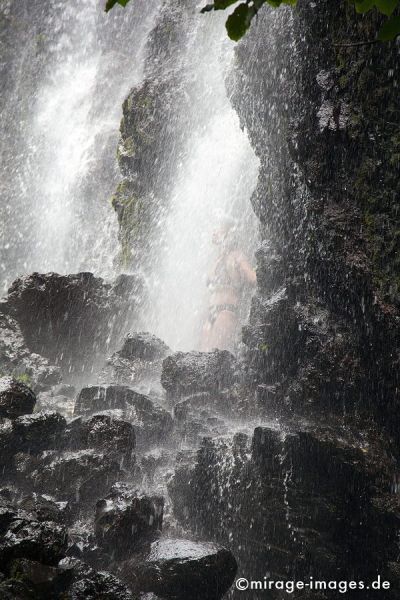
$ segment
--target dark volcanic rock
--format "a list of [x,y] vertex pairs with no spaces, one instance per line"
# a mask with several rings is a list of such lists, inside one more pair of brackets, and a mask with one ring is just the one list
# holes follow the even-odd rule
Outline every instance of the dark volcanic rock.
[[26,343],[30,351],[39,353],[58,365],[67,373],[75,372],[82,373],[82,368],[92,368],[97,355],[105,354],[112,343],[119,337],[126,326],[127,319],[131,318],[135,311],[138,302],[136,294],[137,289],[141,284],[134,276],[130,277],[131,285],[122,284],[118,279],[114,286],[104,283],[102,279],[94,277],[92,273],[80,273],[75,275],[41,274],[35,273],[16,280],[9,289],[8,295],[0,307],[1,312],[16,319],[22,331]]
[[128,334],[125,338],[121,349],[119,353],[120,356],[127,359],[138,359],[150,362],[163,359],[170,351],[169,347],[159,338],[154,335],[147,332],[140,332],[138,333]]
[[126,466],[131,463],[136,440],[134,428],[129,422],[117,419],[107,415],[94,415],[85,422],[83,427],[87,442],[87,447],[92,447],[101,450],[109,455],[119,455],[124,457],[124,463]]
[[73,410],[75,393],[75,389],[73,386],[65,385],[57,385],[48,390],[40,392],[37,396],[37,401],[36,410],[47,411],[55,411],[59,412],[65,416],[72,414]]
[[121,411],[121,417],[133,424],[138,441],[142,443],[155,442],[166,438],[171,430],[172,426],[172,418],[170,414],[152,401],[148,397],[125,386],[112,386],[96,386],[88,387],[82,389],[77,399],[74,414],[79,415],[89,415],[101,411],[116,410]]
[[119,411],[110,411],[106,414],[96,414],[87,418],[78,417],[72,420],[67,426],[60,444],[65,448],[72,449],[88,449],[92,448],[105,453],[119,462],[123,459],[123,466],[128,467],[134,459],[134,451],[136,439],[134,428],[132,424],[119,418]]
[[25,558],[20,558],[13,561],[10,568],[10,578],[7,585],[13,586],[13,581],[18,581],[26,585],[30,592],[27,598],[50,598],[59,597],[60,594],[65,591],[70,581],[70,577],[69,573],[62,569]]
[[114,576],[104,571],[98,573],[84,563],[76,559],[70,558],[63,559],[58,567],[51,566],[23,558],[13,561],[10,568],[10,577],[0,584],[1,599],[20,600],[57,599],[80,600],[135,600],[127,587]]
[[16,320],[5,314],[2,314],[0,309],[0,372],[2,375],[7,374],[22,379],[29,382],[29,386],[36,392],[46,390],[60,382],[61,378],[61,373],[60,368],[49,364],[48,360],[38,354],[30,352],[27,347],[19,325]]
[[231,386],[234,382],[234,375],[236,363],[233,355],[226,351],[216,350],[208,353],[200,352],[187,352],[189,353],[178,352],[166,358],[163,362],[163,368],[161,381],[163,386],[167,391],[169,398],[174,399],[200,392],[216,393],[227,387]]
[[[389,502],[388,493],[395,463],[389,449],[378,437],[352,434],[341,427],[318,427],[314,425],[285,432],[272,428],[256,428],[251,445],[245,434],[236,435],[234,439],[205,440],[197,455],[182,459],[168,488],[174,507],[175,514],[184,526],[193,528],[202,536],[215,536],[222,545],[229,543],[236,549],[239,566],[245,577],[257,579],[259,571],[266,568],[274,580],[284,574],[289,578],[305,579],[311,573],[321,579],[329,578],[334,569],[338,579],[349,580],[356,571],[362,579],[371,577],[371,573],[380,573],[389,580],[390,563],[396,553],[395,532],[400,517],[398,496],[392,495]],[[255,593],[257,599],[265,596]]]
[[2,531],[2,537],[0,543],[0,559],[3,566],[9,565],[11,561],[17,558],[26,558],[39,561],[51,565],[56,565],[60,559],[64,557],[67,546],[67,534],[65,528],[62,526],[50,521],[42,522],[31,520],[26,514],[19,511],[13,513],[10,509],[7,524],[4,518],[0,519],[0,523]]
[[127,387],[123,386],[115,386],[91,386],[83,388],[80,392],[75,403],[74,415],[90,415],[101,411],[117,409],[121,410],[125,410],[129,402],[134,402],[135,399],[141,397],[141,395]]
[[61,502],[57,501],[51,496],[33,493],[23,497],[18,502],[18,507],[32,516],[36,521],[50,521],[65,525],[69,523],[71,516],[71,511],[68,502]]
[[12,422],[10,419],[0,418],[0,464],[3,469],[5,468],[6,470],[10,468],[13,455],[19,451],[18,445],[18,441],[15,435]]
[[162,525],[164,501],[163,497],[143,495],[133,488],[125,484],[116,484],[105,498],[97,502],[95,518],[95,532],[97,543],[106,552],[118,560],[127,557],[144,543],[152,540],[157,532],[161,531]]
[[128,561],[121,564],[121,576],[131,586],[134,591],[151,592],[170,600],[220,600],[230,587],[234,579],[237,568],[236,562],[230,551],[211,543],[202,543],[179,539],[162,539],[153,543],[146,561],[142,562]]
[[140,383],[150,383],[152,384],[160,378],[162,366],[162,360],[171,352],[167,345],[160,339],[150,333],[143,332],[139,333],[128,334],[125,338],[121,350],[113,354],[111,358],[107,361],[108,366],[112,371],[112,381],[119,384],[136,386]]
[[101,598],[103,600],[137,600],[126,586],[113,575],[105,571],[97,572],[81,561],[75,558],[65,558],[59,564],[59,568],[69,575],[71,582],[66,593],[66,598],[73,600],[97,600]]
[[0,417],[13,418],[19,417],[21,415],[32,413],[37,399],[31,389],[24,384],[10,377],[2,377],[0,380]]
[[55,452],[48,451],[37,457],[36,463],[26,465],[28,479],[37,491],[53,494],[60,499],[78,503],[86,503],[92,501],[107,491],[112,484],[123,475],[119,463],[107,453],[90,450]]
[[16,436],[19,442],[18,449],[30,453],[38,453],[45,449],[52,449],[58,446],[61,435],[66,426],[66,421],[64,417],[56,412],[40,412],[29,415],[24,415],[17,418],[13,423],[13,428]]

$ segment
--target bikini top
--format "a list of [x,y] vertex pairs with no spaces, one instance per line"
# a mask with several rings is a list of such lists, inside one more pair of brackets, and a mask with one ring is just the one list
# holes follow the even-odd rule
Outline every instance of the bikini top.
[[239,274],[234,278],[231,277],[227,263],[227,256],[223,255],[217,262],[214,271],[213,275],[207,279],[207,287],[212,291],[216,291],[227,288],[231,288],[235,290],[241,290],[242,285]]

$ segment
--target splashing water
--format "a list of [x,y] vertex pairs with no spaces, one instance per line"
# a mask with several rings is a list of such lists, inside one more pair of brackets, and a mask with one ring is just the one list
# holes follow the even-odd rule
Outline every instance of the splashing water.
[[183,158],[176,168],[176,182],[168,202],[169,210],[162,229],[164,239],[159,264],[152,275],[150,299],[146,321],[150,330],[163,339],[174,349],[188,351],[198,348],[201,327],[205,320],[208,301],[206,278],[216,257],[216,251],[212,244],[212,232],[218,227],[223,216],[235,216],[239,222],[241,247],[251,259],[257,239],[256,220],[250,205],[250,197],[256,183],[259,165],[245,132],[241,130],[238,118],[229,101],[224,81],[231,67],[234,45],[227,41],[222,19],[205,20],[202,14],[194,27],[191,42],[187,50],[188,71],[195,87],[191,105],[197,126],[187,132],[187,147]]
[[[142,50],[157,9],[157,2],[147,3],[140,0],[126,10],[115,10],[112,15],[106,15],[97,0],[73,3],[54,0],[35,18],[40,22],[31,24],[37,31],[44,30],[40,60],[44,67],[33,78],[24,94],[31,97],[26,118],[26,127],[12,159],[13,168],[5,194],[8,202],[1,235],[3,246],[2,276],[4,289],[17,276],[37,270],[43,272],[52,270],[62,273],[89,270],[108,278],[114,274],[114,259],[118,250],[116,219],[109,201],[119,177],[115,156],[122,102],[129,90],[142,76]],[[12,111],[2,125],[8,138],[16,120]],[[25,47],[15,79],[23,78],[26,61]],[[20,94],[18,80],[12,93],[18,105]],[[132,39],[135,51],[131,54]]]
[[[143,77],[144,48],[161,3],[138,0],[123,10],[119,6],[106,16],[96,0],[87,0],[77,3],[53,0],[34,17],[41,39],[40,72],[32,75],[22,95],[32,97],[25,111],[26,124],[14,150],[5,193],[8,200],[0,233],[2,244],[1,276],[4,290],[16,276],[36,271],[68,273],[86,270],[107,278],[115,276],[118,247],[116,217],[109,201],[120,178],[115,157],[122,100]],[[234,44],[227,40],[223,16],[200,15],[197,10],[190,24],[190,30],[171,67],[183,72],[190,100],[191,119],[184,135],[186,149],[175,166],[174,182],[163,217],[159,259],[150,277],[150,295],[143,326],[161,337],[174,349],[190,350],[197,347],[207,305],[206,276],[216,258],[210,237],[223,216],[229,214],[239,219],[242,226],[242,247],[251,258],[256,240],[256,226],[250,203],[250,196],[257,178],[258,162],[227,96],[225,81],[232,64]],[[17,90],[28,63],[29,46],[24,46],[14,78],[18,83],[9,95],[17,100],[22,92]],[[4,124],[8,146],[16,119],[11,110]],[[25,9],[26,19],[30,12],[28,3]]]

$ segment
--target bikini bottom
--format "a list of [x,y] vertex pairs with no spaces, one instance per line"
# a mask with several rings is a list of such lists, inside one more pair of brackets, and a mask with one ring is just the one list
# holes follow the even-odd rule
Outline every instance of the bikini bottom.
[[215,305],[210,307],[209,310],[209,314],[208,319],[211,326],[213,326],[219,314],[220,313],[224,311],[228,311],[232,312],[236,314],[238,312],[238,308],[236,305],[230,304],[218,304],[220,305]]

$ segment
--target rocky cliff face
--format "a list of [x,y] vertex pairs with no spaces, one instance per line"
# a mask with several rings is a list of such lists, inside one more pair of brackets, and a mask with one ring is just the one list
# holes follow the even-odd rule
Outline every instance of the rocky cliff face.
[[[278,417],[281,434],[269,427],[256,430],[252,442],[237,438],[228,444],[205,441],[197,456],[184,461],[170,488],[177,514],[185,523],[201,533],[232,541],[244,575],[251,573],[258,579],[268,570],[276,577],[300,578],[309,575],[364,578],[380,571],[397,587],[396,544],[392,535],[398,526],[399,502],[395,487],[399,446],[398,423],[399,298],[397,288],[397,222],[399,123],[397,108],[398,44],[352,44],[371,40],[379,24],[376,17],[358,15],[345,3],[303,2],[293,11],[264,10],[256,24],[236,49],[236,65],[228,84],[229,94],[261,163],[258,185],[251,201],[261,224],[262,244],[257,254],[258,289],[253,299],[249,322],[244,330],[246,383],[265,418]],[[311,592],[306,598],[326,598]]]
[[185,78],[186,66],[182,57],[186,56],[181,50],[188,42],[188,31],[194,12],[193,4],[186,1],[178,3],[164,2],[146,45],[145,76],[140,86],[132,89],[124,103],[117,156],[122,178],[112,199],[113,206],[117,213],[120,229],[121,263],[124,268],[139,267],[145,270],[151,261],[150,250],[156,247],[162,231],[162,217],[166,209],[166,197],[173,184],[172,175],[178,159],[183,150],[183,131],[189,120],[189,96]]
[[258,290],[245,336],[254,377],[262,384],[270,387],[265,393],[275,397],[278,405],[302,412],[312,405],[313,414],[318,406],[331,412],[357,411],[384,421],[389,428],[396,429],[398,338],[398,296],[396,290],[396,244],[397,234],[396,199],[398,192],[396,178],[399,124],[396,115],[396,75],[398,71],[398,48],[397,44],[353,46],[345,44],[371,40],[378,24],[373,17],[360,17],[348,6],[321,1],[315,6],[300,2],[293,14],[267,11],[237,50],[237,67],[232,88],[233,101],[261,162],[259,183],[252,202],[264,230],[264,244],[258,254]]

